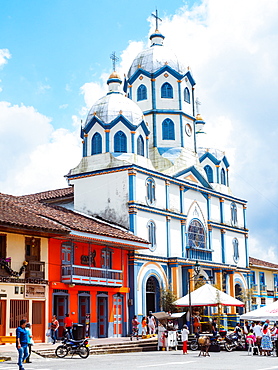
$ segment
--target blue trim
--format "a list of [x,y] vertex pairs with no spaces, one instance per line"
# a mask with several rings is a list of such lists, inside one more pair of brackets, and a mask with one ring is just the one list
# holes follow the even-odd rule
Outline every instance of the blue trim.
[[207,158],[211,160],[215,165],[218,165],[222,162],[219,160],[213,155],[209,152],[207,152],[203,154],[199,159],[199,160],[201,163]]
[[159,37],[163,39],[166,37],[164,36],[160,33],[154,33],[150,35],[149,39],[151,40],[152,38]]
[[[146,311],[146,284],[149,277],[154,276],[157,280],[160,289],[158,290],[165,289],[165,286],[163,278],[160,274],[161,273],[153,269],[151,269],[147,271],[142,280],[142,308],[144,316],[147,316],[148,313]],[[160,307],[158,307],[159,309],[160,312]]]
[[150,139],[146,138],[146,157],[149,158],[149,140]]
[[148,129],[144,120],[138,125],[137,126],[132,124],[121,114],[119,114],[116,118],[109,123],[107,124],[101,121],[98,117],[94,116],[92,118],[86,125],[83,129],[84,133],[88,133],[97,122],[102,128],[106,129],[110,129],[112,128],[120,122],[124,124],[130,131],[136,131],[138,127],[140,127],[141,126],[143,130],[146,135],[149,135],[150,133],[149,129]]
[[246,267],[249,267],[249,250],[248,243],[248,239],[249,238],[245,237],[245,255],[246,263]]
[[180,115],[180,135],[181,143],[181,147],[184,147],[184,137],[183,126],[182,115]]
[[83,157],[86,157],[87,155],[87,138],[88,140],[87,136],[84,136],[84,140],[83,138],[84,142],[83,147]]
[[246,208],[243,207],[243,213],[244,227],[246,230],[246,224],[247,226],[246,221]]
[[153,146],[156,147],[157,147],[157,136],[156,121],[156,114],[153,114]]
[[217,182],[219,185],[219,168],[221,167],[216,167],[217,178]]
[[129,97],[132,101],[132,87],[130,87],[129,90]]
[[179,109],[182,110],[181,94],[181,84],[182,83],[178,82],[178,97],[179,105]]
[[167,257],[169,258],[171,255],[171,242],[170,225],[170,219],[167,219],[166,217],[166,232],[167,248]]
[[188,168],[177,173],[172,176],[175,178],[176,178],[185,174],[191,172],[203,186],[208,188],[212,188],[210,184],[207,181],[200,173],[195,167],[196,166],[192,166]]
[[123,90],[127,95],[127,92],[128,86],[126,77],[124,77],[124,81]]
[[187,77],[192,87],[196,84],[195,80],[194,80],[190,71],[189,72],[188,70],[186,74],[181,74],[168,65],[165,65],[153,73],[148,72],[141,68],[138,68],[132,76],[128,79],[128,82],[131,86],[135,80],[141,75],[143,75],[149,78],[156,78],[162,74],[166,73],[167,72],[176,78],[176,79],[181,80],[185,77]]
[[131,149],[132,153],[135,153],[135,134],[133,133],[131,133]]
[[135,235],[137,231],[136,228],[137,230],[136,225],[136,214],[134,213],[129,213],[129,227],[130,231],[134,233]]
[[114,83],[116,82],[121,84],[123,82],[118,78],[111,78],[107,80],[107,84]]
[[182,252],[182,257],[185,258],[186,258],[186,251],[185,236],[185,224],[183,223],[181,223],[181,236]]
[[211,199],[210,197],[206,197],[207,199],[207,215],[209,221],[211,218]]
[[136,197],[136,174],[129,174],[129,201],[135,201]]
[[220,223],[224,223],[224,219],[223,204],[225,202],[221,202],[220,200]]
[[211,251],[212,247],[212,230],[208,230],[208,247]]
[[155,108],[156,110],[156,93],[155,82],[153,79],[151,82],[152,98],[152,109],[151,111],[152,113]]
[[207,178],[209,183],[213,183],[214,182],[213,179],[213,168],[212,170],[211,166],[207,165],[204,167],[205,173],[206,171]]
[[223,264],[227,263],[225,261],[225,233],[221,233],[221,246],[222,258],[222,262]]
[[161,114],[182,115],[180,116],[185,117],[193,121],[194,121],[194,117],[182,111],[173,109],[152,109],[150,110],[143,111],[144,116],[149,115],[154,113]]
[[186,186],[185,192],[187,190],[195,190],[201,192],[205,194],[207,190],[211,196],[215,196],[219,198],[224,198],[229,201],[233,201],[237,202],[241,204],[246,204],[247,201],[225,194],[216,191],[212,189],[206,190],[205,188],[201,188],[200,185],[195,185],[187,181],[178,179],[174,179],[173,177],[169,176],[157,171],[147,169],[137,165],[133,164],[129,165],[103,169],[94,171],[90,171],[72,175],[67,175],[67,179],[76,179],[82,177],[91,175],[95,175],[103,173],[114,172],[118,170],[122,171],[127,170],[135,169],[139,172],[144,174],[148,176],[153,176],[157,178],[165,180],[167,179],[173,184],[180,186]]
[[183,214],[184,214],[184,198],[183,193],[184,195],[184,190],[180,189],[180,213]]
[[110,131],[106,132],[108,131],[105,132],[106,136],[106,152],[110,152]]
[[165,184],[165,198],[166,210],[170,209],[169,208],[169,184],[168,186],[166,182]]
[[226,175],[227,185],[229,188],[229,178],[228,171],[226,171]]

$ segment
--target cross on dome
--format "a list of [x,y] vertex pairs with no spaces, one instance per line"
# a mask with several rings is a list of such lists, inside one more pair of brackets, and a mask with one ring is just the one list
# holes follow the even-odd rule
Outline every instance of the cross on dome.
[[158,31],[158,20],[162,22],[162,19],[158,17],[158,13],[157,8],[155,14],[152,13],[152,15],[156,20],[156,31]]
[[110,56],[111,61],[112,59],[113,67],[113,71],[116,71],[116,62],[120,61],[118,60],[120,59],[116,56],[116,52],[114,50]]

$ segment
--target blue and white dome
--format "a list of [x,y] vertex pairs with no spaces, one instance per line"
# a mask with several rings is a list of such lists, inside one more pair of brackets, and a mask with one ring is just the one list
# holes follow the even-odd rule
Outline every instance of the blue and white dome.
[[163,43],[164,36],[159,33],[159,31],[155,31],[157,32],[153,34],[150,37],[152,44],[149,48],[140,52],[134,60],[129,70],[128,75],[128,79],[140,68],[150,73],[154,73],[155,72],[166,65],[170,67],[181,74],[185,74],[186,70],[184,66],[178,59],[174,52],[170,49],[164,46]]
[[142,122],[143,118],[143,114],[141,110],[138,105],[124,95],[119,89],[121,82],[119,75],[118,76],[114,71],[109,78],[108,83],[109,87],[109,91],[106,96],[101,98],[94,104],[90,110],[86,120],[85,125],[95,116],[99,118],[104,124],[108,124],[120,115],[124,116],[132,125],[137,126]]

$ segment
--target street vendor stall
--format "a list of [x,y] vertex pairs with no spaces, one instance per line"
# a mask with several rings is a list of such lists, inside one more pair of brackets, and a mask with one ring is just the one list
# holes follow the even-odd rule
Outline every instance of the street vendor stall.
[[266,320],[274,321],[278,321],[278,300],[265,306],[264,306],[257,309],[244,314],[240,316],[240,319],[245,320],[265,321]]
[[153,314],[156,318],[158,321],[158,350],[165,348],[168,352],[169,348],[175,348],[176,351],[177,349],[178,343],[177,330],[177,326],[175,325],[175,321],[183,315],[185,314],[184,312],[171,315],[171,314],[164,312],[158,312]]

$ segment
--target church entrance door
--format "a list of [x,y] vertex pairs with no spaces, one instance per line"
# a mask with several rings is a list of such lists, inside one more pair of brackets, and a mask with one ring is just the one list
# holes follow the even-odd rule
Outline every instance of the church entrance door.
[[147,281],[146,284],[146,310],[148,315],[149,311],[155,312],[159,311],[159,309],[160,303],[159,305],[160,297],[159,284],[157,279],[153,276],[150,276]]

